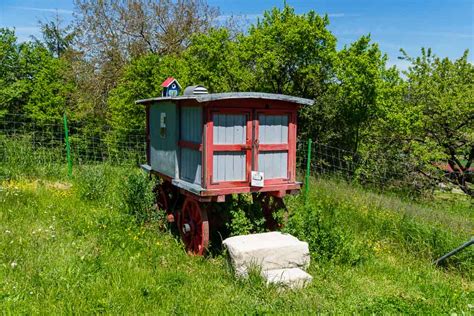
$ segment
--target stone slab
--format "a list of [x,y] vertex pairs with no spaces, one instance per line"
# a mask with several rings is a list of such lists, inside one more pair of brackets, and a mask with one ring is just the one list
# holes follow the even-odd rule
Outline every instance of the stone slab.
[[293,268],[300,268],[305,269],[309,266],[310,260],[310,256],[308,244],[291,235],[278,232],[270,232],[266,233],[230,237],[223,241],[224,246],[227,248],[231,262],[237,275],[247,275],[248,269],[255,268],[265,271],[269,270]]
[[312,281],[313,277],[301,269],[297,268],[291,268],[289,269],[279,269],[263,271],[262,276],[267,280],[267,284],[272,284],[281,285],[293,289],[299,289],[304,287]]

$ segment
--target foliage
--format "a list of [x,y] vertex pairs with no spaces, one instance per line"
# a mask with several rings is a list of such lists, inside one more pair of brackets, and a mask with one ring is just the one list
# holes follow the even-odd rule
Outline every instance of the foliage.
[[[139,130],[144,131],[145,127],[145,115],[144,106],[135,104],[135,100],[155,97],[161,95],[161,83],[168,77],[172,75],[179,77],[179,74],[185,72],[180,70],[179,58],[174,56],[169,56],[161,57],[157,55],[147,55],[134,61],[124,68],[123,74],[117,87],[111,91],[108,101],[110,110],[108,121],[114,132],[119,135],[125,135],[130,132]],[[186,83],[180,79],[182,84]]]
[[354,235],[346,229],[343,229],[344,225],[342,224],[345,219],[342,215],[336,212],[337,208],[328,200],[324,201],[314,201],[304,206],[298,203],[298,211],[291,214],[287,224],[283,230],[302,240],[308,242],[313,260],[319,261],[329,261],[343,264],[356,265],[361,263],[369,256],[370,252],[368,248],[357,242]]
[[[330,205],[347,220],[336,222],[335,229],[353,232],[353,241],[366,244],[374,250],[370,257],[356,265],[313,259],[308,271],[314,278],[310,286],[301,291],[281,291],[276,288],[265,286],[256,273],[249,280],[237,281],[227,267],[226,259],[219,255],[206,260],[186,255],[179,244],[169,233],[158,231],[154,225],[142,225],[124,211],[122,202],[118,198],[99,203],[81,199],[76,189],[65,180],[39,178],[30,180],[5,181],[0,183],[0,261],[0,306],[8,313],[41,313],[64,314],[68,312],[130,314],[158,310],[164,313],[204,314],[288,314],[343,313],[469,314],[473,291],[472,266],[452,268],[450,258],[446,268],[434,268],[423,239],[417,237],[406,243],[397,237],[402,226],[390,224],[399,220],[402,212],[417,224],[399,233],[408,236],[437,227],[442,230],[441,238],[448,241],[447,246],[455,248],[472,232],[472,209],[468,206],[452,205],[439,200],[421,205],[385,195],[378,195],[340,183],[329,181],[315,181],[310,192],[311,203],[324,199],[322,206]],[[111,171],[108,178],[112,196],[122,196],[124,178],[131,170],[109,166]],[[300,212],[299,199],[290,199],[289,204],[291,213]],[[473,260],[472,249],[467,249],[458,260]]]
[[51,54],[58,58],[59,58],[69,49],[73,42],[75,34],[75,32],[71,30],[73,25],[62,26],[63,22],[58,13],[56,13],[54,21],[39,22],[43,39],[44,44]]
[[300,15],[295,13],[294,9],[286,5],[282,10],[276,8],[265,12],[262,20],[249,27],[248,36],[244,41],[244,48],[246,52],[249,68],[253,70],[258,83],[257,87],[259,91],[297,95],[303,97],[314,98],[321,94],[327,86],[326,82],[331,79],[332,62],[335,56],[336,39],[327,28],[329,21],[327,16],[321,17],[313,11]]
[[387,166],[386,177],[391,178],[390,173],[401,175],[405,179],[398,179],[406,183],[411,183],[419,189],[431,185],[444,182],[450,185],[457,186],[467,194],[472,196],[472,173],[469,169],[474,158],[474,99],[473,95],[474,67],[468,61],[467,51],[457,61],[435,57],[430,50],[423,49],[420,57],[412,58],[405,54],[405,59],[412,63],[405,73],[406,79],[394,92],[398,99],[381,108],[378,116],[371,125],[369,132],[373,139],[362,144],[362,152],[372,166],[376,164]]
[[108,187],[107,173],[105,165],[98,165],[96,166],[92,166],[82,167],[76,177],[77,188],[79,197],[85,200],[96,201],[101,199],[105,197],[106,191]]
[[[474,197],[474,191],[468,182],[474,181],[468,173],[474,159],[474,66],[468,60],[468,51],[458,60],[452,61],[446,58],[442,59],[433,55],[431,50],[423,50],[420,57],[412,58],[405,54],[405,58],[409,60],[412,64],[406,73],[407,79],[407,90],[405,103],[408,107],[399,108],[395,111],[394,115],[402,134],[406,138],[405,151],[410,153],[419,162],[419,170],[428,177],[440,181],[447,180],[456,185],[467,194]],[[453,171],[448,178],[440,176],[439,167],[445,161]]]
[[242,41],[246,40],[243,34],[232,35],[231,31],[225,28],[213,29],[205,34],[196,34],[192,38],[189,46],[183,54],[183,60],[180,62],[184,63],[186,71],[186,80],[188,84],[199,84],[203,85],[212,93],[234,91],[247,91],[254,90],[257,83],[255,74],[245,60],[247,52]]
[[128,176],[123,185],[123,202],[129,214],[135,217],[137,221],[142,222],[150,219],[151,216],[153,203],[155,198],[153,194],[153,188],[154,184],[152,180],[150,180],[148,176],[141,172],[134,172]]
[[252,202],[253,199],[251,195],[240,194],[231,197],[224,205],[220,207],[218,205],[218,213],[226,212],[230,214],[228,222],[226,225],[231,236],[240,235],[244,235],[254,233],[260,233],[265,231],[265,221],[262,210],[260,206]]
[[311,139],[349,152],[343,158],[357,166],[351,177],[364,184],[373,183],[401,190],[413,190],[418,195],[433,189],[441,181],[456,186],[472,197],[473,123],[473,66],[468,61],[467,51],[459,60],[441,59],[424,49],[420,57],[403,56],[412,64],[402,78],[396,68],[387,66],[387,57],[367,35],[338,50],[335,37],[329,30],[329,18],[312,11],[298,15],[289,5],[269,10],[245,32],[235,32],[231,26],[212,27],[217,11],[204,1],[112,2],[114,1],[77,1],[76,15],[72,25],[62,26],[60,20],[41,22],[43,39],[19,44],[13,30],[0,29],[0,115],[25,114],[40,127],[57,121],[63,112],[67,112],[76,129],[109,151],[109,155],[119,155],[118,144],[128,142],[143,133],[145,122],[144,108],[135,104],[135,100],[161,95],[161,82],[171,75],[177,78],[182,86],[202,84],[211,92],[238,91],[258,91],[287,94],[313,99],[315,104],[300,109],[298,131],[300,141]]
[[74,84],[67,79],[66,76],[68,65],[64,60],[51,58],[43,63],[42,67],[37,73],[32,81],[32,90],[28,102],[24,107],[29,117],[39,125],[57,123],[61,118],[64,112],[68,112],[68,108],[72,108],[70,101],[70,96],[75,88]]
[[32,78],[35,78],[42,69],[42,66],[52,58],[48,51],[41,45],[34,43],[17,43],[17,39],[13,31],[4,28],[0,28],[0,58],[1,62],[0,71],[0,115],[7,113],[16,114],[25,112],[24,106],[28,103],[31,94],[33,90]]
[[31,134],[25,134],[20,136],[12,136],[0,135],[0,179],[11,179],[32,178],[40,176],[48,178],[51,177],[58,177],[66,172],[63,169],[64,154],[59,146],[55,148],[35,146],[32,145],[34,136]]

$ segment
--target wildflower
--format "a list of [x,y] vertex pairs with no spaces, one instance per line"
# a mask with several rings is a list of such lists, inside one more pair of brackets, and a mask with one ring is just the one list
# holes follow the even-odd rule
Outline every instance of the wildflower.
[[14,260],[11,264],[11,268],[13,269],[17,266],[17,262],[15,261]]

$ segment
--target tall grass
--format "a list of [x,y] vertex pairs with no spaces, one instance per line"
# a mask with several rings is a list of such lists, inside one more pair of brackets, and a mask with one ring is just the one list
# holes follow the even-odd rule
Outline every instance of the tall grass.
[[[20,176],[0,182],[0,309],[9,313],[19,314],[42,313],[49,314],[84,313],[243,314],[388,313],[433,314],[472,313],[471,305],[474,299],[472,248],[446,261],[446,267],[437,268],[431,263],[434,258],[469,238],[473,227],[472,217],[468,216],[469,204],[458,203],[463,209],[441,213],[452,202],[414,203],[390,196],[368,192],[342,182],[323,180],[313,180],[307,205],[300,196],[286,198],[290,214],[286,230],[309,242],[313,261],[308,271],[315,279],[308,288],[300,291],[280,291],[276,288],[267,288],[257,276],[248,280],[236,280],[227,266],[226,258],[217,252],[206,258],[189,257],[176,237],[163,229],[162,223],[150,217],[145,224],[136,218],[150,211],[143,192],[150,185],[136,168],[107,165],[96,165],[75,170],[74,178],[45,176],[24,178]],[[242,211],[246,214],[245,198],[230,203],[236,205],[235,225],[261,227],[257,214],[252,214],[247,221],[242,218]]]

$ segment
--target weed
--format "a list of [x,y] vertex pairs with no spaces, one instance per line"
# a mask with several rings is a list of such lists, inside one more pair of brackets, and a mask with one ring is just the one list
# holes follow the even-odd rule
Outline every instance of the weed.
[[153,203],[155,198],[153,192],[154,183],[148,176],[141,172],[134,172],[128,176],[122,188],[123,196],[123,200],[129,214],[135,217],[140,222],[148,221],[153,217],[160,213],[164,216],[164,212],[154,213],[152,211]]
[[92,166],[82,167],[76,177],[76,181],[79,195],[81,199],[92,201],[96,201],[102,199],[105,195],[108,186],[108,182],[105,165],[98,165]]
[[238,235],[243,235],[253,233],[265,232],[265,221],[261,207],[253,202],[251,195],[240,194],[230,197],[224,206],[219,210],[229,213],[230,221],[227,225],[231,236]]
[[[454,248],[466,239],[466,232],[472,232],[472,222],[468,210],[452,210],[443,214],[444,204],[435,206],[404,201],[393,196],[379,195],[329,180],[315,181],[309,195],[307,209],[299,197],[286,198],[290,214],[286,228],[302,239],[310,242],[313,260],[308,272],[315,278],[310,286],[300,291],[281,291],[265,285],[257,272],[247,280],[236,280],[232,272],[227,270],[225,256],[219,255],[204,259],[185,255],[181,244],[167,232],[157,231],[154,225],[142,225],[134,214],[146,216],[152,200],[142,195],[150,193],[152,184],[146,176],[130,168],[106,166],[104,172],[107,183],[106,196],[97,202],[80,197],[79,181],[70,189],[49,185],[47,181],[22,179],[0,182],[0,308],[13,314],[86,314],[101,313],[118,314],[171,313],[190,314],[365,314],[369,313],[450,314],[472,314],[474,286],[472,280],[472,250],[467,249],[446,262],[446,268],[435,268],[431,259],[446,250]],[[247,219],[236,226],[252,231],[260,231],[264,227],[259,221],[259,209],[249,208],[250,196],[236,196],[217,211],[225,219],[225,207],[232,207],[229,211],[246,212]]]
[[320,202],[314,202],[308,205],[299,207],[298,211],[292,212],[284,230],[304,241],[308,242],[313,259],[319,261],[333,261],[344,264],[355,265],[362,262],[367,256],[369,252],[350,231],[344,229],[340,222],[343,220],[337,211],[330,206]]

